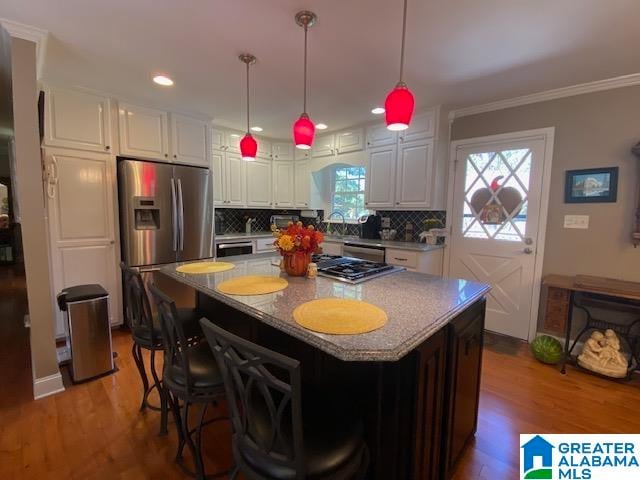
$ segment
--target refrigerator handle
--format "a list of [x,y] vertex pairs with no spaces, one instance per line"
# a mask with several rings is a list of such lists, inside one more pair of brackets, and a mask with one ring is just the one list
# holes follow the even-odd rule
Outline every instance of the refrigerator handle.
[[171,188],[172,222],[172,249],[177,252],[178,242],[178,221],[177,210],[176,189],[175,182],[174,178],[171,178]]
[[182,252],[184,245],[184,211],[183,196],[181,179],[177,179],[178,201],[179,229],[179,233],[178,238],[179,246],[178,250]]

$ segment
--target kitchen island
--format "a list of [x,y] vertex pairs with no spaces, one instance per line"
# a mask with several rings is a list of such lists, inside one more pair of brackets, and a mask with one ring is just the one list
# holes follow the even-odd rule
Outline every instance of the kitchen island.
[[[199,307],[210,320],[233,333],[297,359],[302,363],[303,381],[324,389],[331,389],[358,403],[365,419],[366,437],[371,454],[370,479],[436,479],[449,477],[467,441],[475,432],[479,388],[485,301],[489,286],[464,280],[453,280],[411,272],[399,272],[354,285],[320,277],[313,279],[286,277],[290,285],[284,291],[258,296],[230,296],[217,291],[216,286],[224,280],[244,275],[281,275],[278,265],[279,257],[271,254],[224,258],[236,265],[235,269],[215,274],[191,275],[175,272],[176,264],[164,266],[160,272],[197,290]],[[362,300],[380,307],[388,314],[388,323],[378,330],[360,335],[326,335],[307,330],[293,321],[293,310],[303,303],[326,296]]]

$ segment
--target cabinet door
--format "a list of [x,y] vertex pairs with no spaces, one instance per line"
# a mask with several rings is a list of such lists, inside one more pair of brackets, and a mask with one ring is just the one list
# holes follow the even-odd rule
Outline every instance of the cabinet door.
[[310,202],[310,190],[311,174],[309,166],[309,160],[299,160],[295,162],[294,174],[294,204],[296,207],[305,208],[309,206]]
[[326,134],[317,136],[314,141],[312,151],[312,157],[314,158],[327,157],[335,155],[335,136],[332,134]]
[[211,154],[212,163],[211,164],[211,168],[213,179],[213,196],[214,206],[221,206],[224,204],[225,196],[225,174],[224,163],[225,155],[223,152],[214,150]]
[[247,184],[247,207],[270,207],[272,203],[272,181],[271,176],[272,162],[269,160],[256,159],[255,161],[247,162],[246,166]]
[[382,124],[383,125],[377,125],[371,126],[367,128],[367,148],[375,148],[383,146],[395,145],[397,141],[397,132],[391,131],[386,128],[386,125]]
[[[48,149],[45,156],[45,162],[53,177],[49,179],[47,202],[54,295],[69,286],[96,283],[102,285],[109,293],[109,315],[112,324],[121,323],[119,259],[119,250],[116,246],[115,231],[115,160],[109,155],[68,150]],[[56,308],[56,336],[64,336],[64,326],[62,314]]]
[[164,111],[122,103],[120,103],[119,110],[120,154],[127,156],[163,160],[169,160],[168,135],[168,115]]
[[230,152],[240,154],[240,148],[239,144],[244,134],[243,132],[235,131],[226,131],[225,134],[225,138],[224,147],[225,151],[229,151]]
[[294,162],[273,161],[274,206],[279,207],[292,207],[294,203],[293,181],[294,179]]
[[441,478],[450,478],[454,467],[460,458],[469,439],[475,434],[477,423],[479,394],[480,388],[485,306],[485,300],[478,302],[452,321],[449,327],[449,345],[447,373],[447,386],[445,410],[444,474]]
[[267,159],[272,159],[272,144],[268,141],[261,138],[256,138],[258,146],[257,157]]
[[272,143],[272,153],[275,160],[294,160],[294,145],[290,142],[280,142],[278,143]]
[[365,203],[368,208],[388,208],[394,206],[395,184],[396,154],[396,146],[392,145],[369,150],[366,173],[365,192]]
[[348,131],[339,133],[335,135],[335,146],[337,154],[342,154],[352,152],[360,151],[364,149],[364,129],[353,129]]
[[421,208],[430,208],[433,188],[433,140],[407,143],[403,143],[398,146],[397,174],[395,203],[398,207]]
[[207,131],[208,127],[206,122],[181,115],[171,113],[172,149],[172,160],[176,162],[208,167],[207,146]]
[[411,142],[433,137],[435,133],[435,111],[429,111],[414,115],[409,126],[406,130],[399,132],[399,138],[401,142]]
[[229,206],[245,206],[246,202],[246,172],[245,174],[246,163],[239,154],[231,153],[226,152],[224,161],[225,170],[224,174],[226,187],[224,191],[225,196],[224,205]]
[[218,127],[211,127],[210,131],[210,135],[211,149],[215,151],[216,150],[221,151],[219,150],[224,150],[225,144],[225,131]]
[[46,107],[44,145],[49,146],[71,148],[92,151],[104,152],[111,150],[111,129],[109,100],[105,97],[79,92],[47,88],[45,93]]

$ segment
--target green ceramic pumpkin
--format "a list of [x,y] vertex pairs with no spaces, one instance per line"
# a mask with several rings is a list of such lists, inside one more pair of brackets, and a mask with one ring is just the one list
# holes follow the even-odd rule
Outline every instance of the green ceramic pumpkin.
[[543,335],[538,337],[532,342],[531,347],[532,352],[535,358],[540,361],[547,364],[556,364],[561,360],[563,352],[561,343],[556,339],[547,335]]

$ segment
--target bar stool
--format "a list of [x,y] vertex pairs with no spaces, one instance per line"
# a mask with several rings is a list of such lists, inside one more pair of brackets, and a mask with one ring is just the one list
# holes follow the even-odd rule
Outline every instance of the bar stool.
[[[168,400],[162,387],[162,383],[156,367],[156,351],[164,350],[159,319],[152,312],[144,282],[139,272],[121,263],[120,266],[124,274],[125,306],[125,314],[127,323],[131,331],[133,340],[132,354],[143,385],[143,394],[140,408],[141,412],[147,408],[161,412],[160,435],[166,435],[167,431],[168,407]],[[198,321],[201,316],[196,309],[179,309],[179,315],[187,326],[188,336],[192,338],[202,338],[202,333]],[[154,383],[150,385],[146,371],[142,353],[143,349],[150,352],[150,372]],[[148,400],[149,395],[156,388],[160,399],[160,407],[151,405]]]
[[317,480],[342,480],[364,478],[369,462],[368,449],[363,439],[362,422],[355,410],[345,399],[332,400],[321,392],[303,390],[301,385],[300,362],[247,341],[224,330],[203,318],[199,322],[222,371],[234,430],[232,443],[236,467],[230,478],[235,478],[239,471],[248,479],[272,480],[300,480],[310,478]]
[[[206,425],[223,420],[229,420],[226,416],[217,417],[208,421],[204,421],[208,405],[224,399],[224,383],[217,363],[206,341],[189,339],[185,333],[184,320],[179,316],[174,301],[152,284],[150,290],[156,304],[160,320],[162,336],[165,348],[164,353],[163,386],[169,394],[168,399],[175,417],[179,440],[175,460],[185,472],[199,479],[228,475],[228,470],[206,477],[202,453],[202,428]],[[189,426],[189,411],[194,404],[200,404],[199,424],[193,430]],[[184,463],[183,453],[186,444],[194,459],[195,473],[189,470]],[[181,410],[179,405],[181,400],[183,404]],[[195,443],[192,437],[195,433]]]

